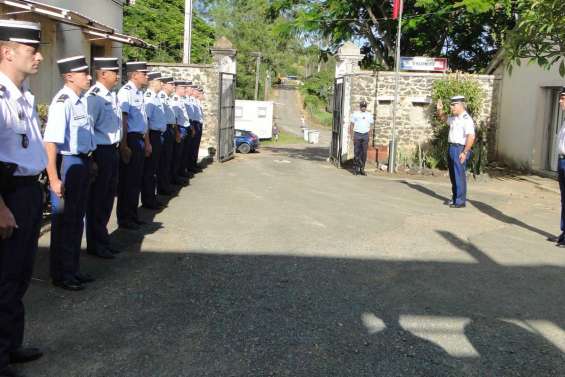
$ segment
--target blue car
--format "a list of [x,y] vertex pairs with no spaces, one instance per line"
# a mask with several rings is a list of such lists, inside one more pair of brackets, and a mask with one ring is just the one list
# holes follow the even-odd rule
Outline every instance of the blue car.
[[235,130],[234,142],[236,150],[241,153],[245,154],[247,153],[256,151],[259,147],[260,144],[258,136],[250,131],[240,130]]

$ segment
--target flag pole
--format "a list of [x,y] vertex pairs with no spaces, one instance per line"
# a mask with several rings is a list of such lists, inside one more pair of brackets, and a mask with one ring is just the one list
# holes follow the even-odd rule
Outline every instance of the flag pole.
[[401,55],[400,51],[401,39],[402,22],[403,12],[403,0],[399,0],[399,8],[398,27],[396,47],[395,72],[395,91],[393,104],[392,117],[392,130],[391,143],[389,152],[389,156],[388,173],[394,173],[395,169],[396,161],[396,125],[397,105],[399,98],[399,87],[400,65],[400,61]]

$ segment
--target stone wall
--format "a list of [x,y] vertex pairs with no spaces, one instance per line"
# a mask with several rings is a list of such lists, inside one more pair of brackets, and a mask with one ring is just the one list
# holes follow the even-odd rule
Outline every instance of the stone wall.
[[201,148],[217,148],[218,121],[219,101],[219,73],[218,68],[214,65],[192,65],[161,63],[148,63],[150,69],[159,71],[166,76],[172,76],[176,79],[181,80],[190,80],[196,85],[201,86],[204,90],[203,106],[204,114],[204,127]]
[[[398,148],[405,151],[412,150],[420,143],[424,144],[432,137],[432,128],[431,119],[435,108],[431,102],[432,86],[435,81],[444,78],[445,74],[429,73],[414,73],[402,72],[400,76],[399,105],[397,109],[397,116],[396,131]],[[345,103],[345,107],[351,109],[343,114],[349,114],[359,108],[359,101],[364,100],[368,103],[368,107],[375,115],[375,124],[373,136],[373,145],[381,150],[387,150],[392,134],[392,117],[395,86],[395,74],[391,72],[360,72],[348,76],[351,93]],[[479,125],[488,129],[490,152],[494,151],[497,119],[495,104],[498,98],[496,91],[500,84],[495,76],[474,75],[483,87],[484,95],[484,101],[483,112],[478,118]],[[349,142],[349,149],[348,157],[352,158],[352,146]],[[345,116],[345,124],[349,124],[349,118]]]

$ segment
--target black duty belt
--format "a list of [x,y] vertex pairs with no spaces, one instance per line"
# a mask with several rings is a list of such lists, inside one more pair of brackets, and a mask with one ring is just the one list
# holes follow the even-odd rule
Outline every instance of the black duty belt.
[[39,175],[35,175],[33,176],[12,176],[10,179],[10,186],[15,188],[29,185],[37,183],[39,179]]
[[560,159],[565,159],[565,154],[559,154],[558,157]]
[[115,143],[113,144],[99,144],[97,145],[97,149],[118,149],[120,144],[121,143]]
[[460,146],[464,147],[465,146],[464,144],[454,143],[448,143],[449,145],[454,146]]
[[144,134],[139,132],[130,132],[129,131],[128,136],[132,135],[130,136],[143,137],[144,135]]
[[74,155],[82,158],[88,158],[92,157],[93,153],[93,151],[91,151],[87,153],[81,153]]

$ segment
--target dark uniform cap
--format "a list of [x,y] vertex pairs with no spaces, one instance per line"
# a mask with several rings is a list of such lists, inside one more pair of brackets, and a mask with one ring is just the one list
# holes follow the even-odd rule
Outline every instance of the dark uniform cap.
[[363,100],[363,101],[360,102],[360,107],[367,107],[367,102]]
[[149,80],[151,81],[160,79],[162,75],[161,74],[161,73],[157,71],[152,71],[154,72],[149,72],[147,75]]
[[148,72],[147,63],[145,62],[127,62],[126,65],[126,69],[128,73],[137,72],[135,71],[142,72]]
[[63,74],[75,72],[79,72],[88,71],[89,67],[84,56],[74,56],[76,57],[65,58],[57,61],[58,67],[61,74]]
[[182,81],[182,82],[181,86],[185,86],[188,87],[192,86],[192,81]]
[[39,44],[41,39],[41,25],[38,23],[13,20],[0,20],[0,41],[9,41],[24,44]]
[[460,95],[456,96],[454,96],[450,98],[450,100],[452,104],[457,103],[461,103],[465,102],[465,97]]
[[94,68],[97,70],[106,70],[119,71],[120,67],[118,63],[118,58],[94,58]]
[[165,84],[173,84],[174,86],[174,81],[173,77],[169,76],[165,77],[161,77],[160,80],[161,81]]
[[564,85],[561,89],[560,93],[560,97],[561,97],[565,96],[565,87]]

